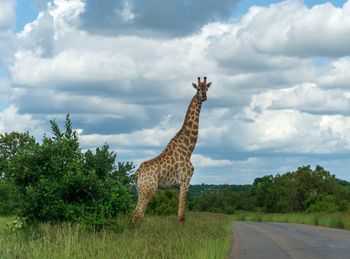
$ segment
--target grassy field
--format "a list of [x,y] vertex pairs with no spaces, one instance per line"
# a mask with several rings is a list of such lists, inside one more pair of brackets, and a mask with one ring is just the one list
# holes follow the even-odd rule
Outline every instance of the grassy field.
[[234,215],[234,220],[243,221],[271,222],[277,222],[298,223],[316,225],[328,227],[345,229],[350,230],[350,213],[349,212],[345,213],[332,213],[330,214],[322,213],[304,214],[306,213],[274,214],[245,213],[239,214]]
[[180,227],[176,216],[147,216],[142,224],[138,226],[133,226],[126,220],[121,220],[117,229],[106,229],[96,232],[68,224],[53,225],[47,224],[40,224],[39,226],[13,232],[5,227],[10,218],[0,218],[0,258],[99,258],[225,258],[229,249],[232,233],[231,222],[233,217],[228,215],[205,213],[188,213],[186,225]]

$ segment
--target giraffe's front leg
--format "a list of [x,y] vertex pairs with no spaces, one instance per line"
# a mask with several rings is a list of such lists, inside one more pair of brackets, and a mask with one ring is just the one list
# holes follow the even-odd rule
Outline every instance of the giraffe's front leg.
[[180,223],[184,224],[185,220],[185,211],[187,194],[189,190],[190,181],[193,174],[194,168],[191,163],[192,162],[188,161],[187,165],[184,170],[181,179],[180,189],[179,198],[178,217]]

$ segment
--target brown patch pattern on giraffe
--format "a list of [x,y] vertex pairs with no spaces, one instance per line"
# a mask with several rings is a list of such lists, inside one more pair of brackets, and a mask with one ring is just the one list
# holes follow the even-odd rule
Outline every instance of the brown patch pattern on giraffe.
[[137,180],[138,202],[133,214],[133,221],[137,222],[142,220],[148,203],[157,190],[159,186],[165,187],[168,186],[180,186],[178,214],[178,219],[183,224],[185,220],[185,204],[190,182],[194,169],[190,159],[198,138],[199,120],[202,102],[206,101],[207,97],[206,93],[211,84],[206,82],[206,76],[202,82],[198,76],[198,85],[193,83],[192,85],[198,91],[192,99],[185,116],[184,122],[178,133],[174,136],[160,155],[152,159],[146,161],[141,164],[136,173]]

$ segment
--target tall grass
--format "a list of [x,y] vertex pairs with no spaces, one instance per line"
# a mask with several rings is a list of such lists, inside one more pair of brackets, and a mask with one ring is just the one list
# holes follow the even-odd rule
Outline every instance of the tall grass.
[[314,225],[336,228],[346,229],[350,230],[350,213],[349,212],[345,213],[310,213],[312,214],[301,213],[274,214],[250,213],[242,213],[233,215],[233,220],[244,221],[270,222],[277,222],[298,223]]
[[3,229],[0,235],[0,258],[224,258],[230,246],[231,234],[231,217],[226,215],[205,213],[188,213],[186,225],[180,227],[176,216],[148,216],[143,223],[137,226],[133,226],[126,220],[120,220],[118,229],[103,229],[98,232],[80,228],[70,224],[63,224],[57,225],[43,224],[13,233]]
[[13,219],[10,217],[0,217],[0,231],[3,231],[5,228],[7,223],[11,221]]

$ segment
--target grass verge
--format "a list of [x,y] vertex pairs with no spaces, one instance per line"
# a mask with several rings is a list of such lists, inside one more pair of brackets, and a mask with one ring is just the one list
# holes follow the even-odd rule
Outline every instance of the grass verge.
[[[185,226],[180,226],[176,216],[147,216],[142,224],[137,226],[131,226],[127,218],[118,221],[119,227],[114,229],[103,229],[97,232],[81,228],[67,223],[58,225],[42,224],[12,233],[0,225],[0,258],[7,258],[225,258],[230,245],[232,232],[231,223],[232,217],[227,215],[206,213],[189,213]],[[0,224],[5,224],[6,219],[2,218]]]
[[350,213],[348,212],[346,213],[329,213],[331,214],[323,213],[314,213],[310,214],[302,213],[273,214],[249,213],[242,213],[233,215],[233,219],[237,221],[245,221],[268,222],[275,222],[298,223],[314,225],[336,228],[345,229],[350,230]]

